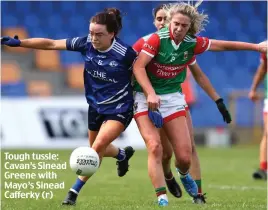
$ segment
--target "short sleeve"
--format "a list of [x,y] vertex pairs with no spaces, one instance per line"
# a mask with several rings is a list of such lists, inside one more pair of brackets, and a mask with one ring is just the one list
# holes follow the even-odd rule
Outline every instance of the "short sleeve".
[[142,48],[141,52],[143,52],[152,57],[156,56],[158,53],[158,52],[160,45],[160,39],[158,35],[157,34],[153,34],[144,44]]
[[209,50],[211,42],[207,37],[196,37],[196,45],[194,49],[194,53],[195,55],[200,54],[208,50]]
[[80,37],[70,38],[66,39],[66,46],[67,50],[71,51],[75,51],[82,52],[86,50],[87,48],[87,43],[90,42],[90,37],[88,36],[84,36],[86,37]]
[[133,46],[132,46],[135,51],[139,53],[139,51],[140,53],[145,42],[143,38],[141,38],[136,42],[135,42]]

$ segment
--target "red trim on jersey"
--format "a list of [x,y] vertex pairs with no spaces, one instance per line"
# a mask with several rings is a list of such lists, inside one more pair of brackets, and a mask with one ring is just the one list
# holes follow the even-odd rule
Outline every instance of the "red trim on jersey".
[[142,38],[141,38],[137,41],[136,41],[132,47],[135,51],[139,53],[142,49],[145,42],[146,41]]
[[210,42],[208,38],[206,37],[196,37],[197,43],[196,41],[196,45],[194,49],[194,53],[195,55],[200,54],[206,51],[209,45],[209,41]]
[[261,55],[261,59],[265,62],[267,62],[267,57],[265,53],[262,53]]
[[166,123],[174,119],[179,117],[184,116],[186,117],[186,111],[184,110],[177,112],[170,115],[164,118],[164,123]]
[[150,38],[145,42],[142,48],[142,50],[143,50],[149,53],[150,54],[154,55],[154,56],[158,54],[159,49],[160,45],[160,38],[157,33],[156,35],[155,33],[153,34],[152,34]]

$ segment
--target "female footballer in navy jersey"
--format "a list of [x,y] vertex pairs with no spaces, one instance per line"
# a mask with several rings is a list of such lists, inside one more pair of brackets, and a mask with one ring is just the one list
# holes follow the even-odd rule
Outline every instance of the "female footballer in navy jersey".
[[[13,47],[21,47],[46,50],[67,50],[80,52],[85,62],[84,73],[84,82],[86,99],[89,106],[88,111],[88,129],[90,145],[98,154],[101,160],[103,156],[119,156],[122,161],[118,161],[118,165],[123,164],[124,174],[128,169],[128,160],[133,154],[135,150],[121,151],[109,144],[114,140],[127,128],[133,116],[133,90],[131,85],[132,69],[132,65],[136,57],[136,53],[131,47],[116,37],[122,27],[120,11],[114,8],[110,8],[97,14],[90,19],[89,36],[57,40],[36,38],[21,40],[9,37],[1,37],[1,44]],[[75,205],[78,194],[81,189],[89,177],[79,176],[69,192],[62,205]]]

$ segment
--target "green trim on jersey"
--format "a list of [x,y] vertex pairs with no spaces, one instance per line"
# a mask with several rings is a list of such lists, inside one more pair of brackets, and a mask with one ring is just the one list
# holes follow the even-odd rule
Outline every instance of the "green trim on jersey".
[[[160,37],[160,45],[158,53],[146,67],[146,71],[149,78],[153,87],[157,94],[165,94],[177,92],[182,92],[181,85],[185,80],[187,70],[186,66],[193,62],[194,50],[197,42],[196,37],[187,34],[182,42],[177,45],[171,38],[170,35],[169,28],[166,27],[155,33]],[[134,91],[142,92],[141,86],[135,81],[134,86]]]

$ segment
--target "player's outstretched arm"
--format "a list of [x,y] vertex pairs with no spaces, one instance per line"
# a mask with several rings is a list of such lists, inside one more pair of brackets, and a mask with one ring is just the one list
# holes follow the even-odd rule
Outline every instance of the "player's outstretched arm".
[[259,97],[256,92],[257,88],[261,82],[262,81],[263,81],[267,72],[267,62],[262,61],[259,66],[254,76],[250,91],[248,96],[249,96],[250,99],[254,101],[258,99]]
[[268,52],[267,51],[267,42],[262,42],[258,44],[249,43],[245,42],[231,41],[217,40],[211,39],[210,42],[211,40],[210,46],[208,50],[213,51],[236,51],[241,50],[256,51],[264,53]]
[[21,47],[34,49],[49,50],[66,50],[66,39],[58,40],[49,39],[43,38],[32,38],[21,40],[20,41],[16,35],[14,38],[7,36],[5,36],[1,38],[1,45],[6,45],[12,47]]
[[224,122],[229,123],[232,121],[231,118],[231,116],[228,110],[225,105],[223,100],[218,94],[212,85],[210,81],[203,71],[201,70],[200,66],[196,63],[192,65],[189,65],[189,69],[190,69],[194,78],[199,85],[208,95],[216,104],[218,109],[221,114],[223,118]]
[[194,78],[198,84],[207,94],[210,98],[214,101],[218,100],[220,97],[212,85],[210,81],[203,71],[201,69],[197,62],[195,64],[191,65],[189,65],[189,69],[190,69]]

